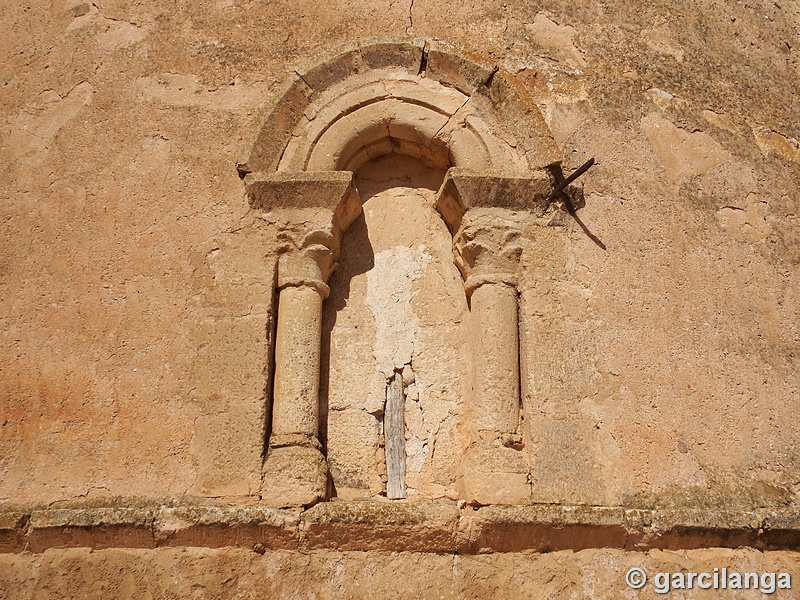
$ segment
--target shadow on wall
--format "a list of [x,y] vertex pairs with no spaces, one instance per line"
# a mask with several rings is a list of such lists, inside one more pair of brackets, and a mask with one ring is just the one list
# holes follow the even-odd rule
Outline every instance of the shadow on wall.
[[323,447],[323,451],[327,456],[328,438],[329,382],[331,375],[330,355],[331,351],[331,333],[336,324],[339,312],[347,306],[350,295],[351,282],[353,278],[366,273],[374,267],[374,251],[370,242],[366,221],[363,212],[346,232],[343,240],[339,267],[330,280],[331,292],[323,309],[321,369],[320,396],[320,441]]
[[[323,309],[320,415],[322,441],[331,470],[331,496],[371,496],[385,492],[386,466],[384,448],[386,379],[396,370],[404,371],[408,402],[408,443],[409,477],[418,484],[429,465],[431,433],[415,426],[414,417],[424,418],[412,374],[416,371],[412,358],[421,364],[459,353],[456,343],[438,351],[434,360],[432,345],[445,343],[436,330],[462,319],[463,289],[452,259],[451,236],[432,203],[444,179],[445,171],[425,164],[417,158],[391,152],[362,166],[356,174],[356,185],[363,203],[363,212],[343,236],[339,268],[330,279],[331,293]],[[431,278],[452,278],[452,288],[446,291],[454,297],[451,308],[432,311],[426,304]],[[426,413],[425,417],[437,421],[437,416]],[[440,364],[438,369],[448,371],[446,364]]]

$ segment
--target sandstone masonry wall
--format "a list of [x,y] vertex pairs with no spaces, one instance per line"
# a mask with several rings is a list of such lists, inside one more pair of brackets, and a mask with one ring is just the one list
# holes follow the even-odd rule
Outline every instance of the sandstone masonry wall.
[[[311,598],[368,596],[366,580],[387,582],[375,595],[389,595],[397,578],[412,583],[416,597],[619,597],[624,572],[633,563],[656,569],[741,565],[761,570],[795,569],[799,512],[800,294],[798,63],[800,8],[796,2],[585,3],[568,0],[441,2],[248,1],[55,0],[1,6],[0,193],[0,551],[0,598],[99,597],[113,587],[121,597],[185,595],[196,583],[209,596],[270,594],[286,597],[312,572]],[[382,500],[386,483],[381,389],[393,368],[403,373],[408,500],[397,504],[435,520],[431,500],[462,516],[435,526],[436,535],[455,535],[452,524],[480,505],[507,504],[622,512],[610,526],[655,536],[642,547],[570,537],[552,553],[534,543],[470,549],[469,555],[404,553],[400,546],[369,553],[348,549],[348,527],[336,529],[323,549],[251,551],[256,537],[225,542],[242,548],[207,549],[209,537],[185,538],[186,550],[106,540],[102,514],[48,526],[78,534],[34,547],[37,511],[81,508],[190,507],[208,502],[233,510],[296,507],[334,496],[350,503]],[[363,147],[336,149],[329,135],[314,155],[286,123],[286,152],[265,168],[265,155],[251,154],[252,165],[290,175],[309,165],[354,169],[353,184],[336,177],[350,208],[363,200],[364,217],[324,241],[301,237],[357,216],[297,210],[288,225],[277,212],[250,203],[258,172],[243,179],[251,151],[273,103],[284,94],[304,109],[298,128],[325,120],[326,85],[342,74],[314,70],[334,48],[356,48],[371,36],[395,36],[411,75],[397,74],[387,107],[412,78],[452,112],[444,116],[393,114],[389,142],[368,130],[353,132]],[[593,157],[598,163],[553,204],[474,213],[456,228],[446,216],[453,168],[486,160],[541,175],[549,186]],[[284,308],[294,301],[321,330],[305,331],[300,350],[320,336],[320,405],[306,405],[308,422],[275,429],[275,376],[276,348],[280,295]],[[489,240],[515,266],[514,280],[468,290],[470,243],[502,214],[517,236]],[[322,244],[336,246],[341,269],[315,278],[331,295],[316,283],[286,282],[278,257]],[[499,305],[518,308],[518,327],[489,326],[488,332],[518,344],[518,365],[495,354],[487,370],[473,350],[495,342],[477,333]],[[500,538],[526,539],[531,516],[506,518]],[[299,478],[298,463],[316,480],[288,501],[282,476]],[[512,382],[502,397],[520,394],[499,416],[479,400]],[[357,51],[352,73],[367,80],[382,55]],[[530,96],[538,112],[511,118],[519,95]],[[264,462],[279,433],[286,461]],[[549,540],[564,518],[541,517]],[[455,48],[466,61],[453,68],[445,48]],[[226,527],[224,520],[199,516],[206,528]],[[588,518],[581,522],[593,532],[608,525]],[[303,378],[286,383],[313,395]],[[426,564],[432,580],[418,579],[418,564]],[[133,530],[154,536],[152,522]]]

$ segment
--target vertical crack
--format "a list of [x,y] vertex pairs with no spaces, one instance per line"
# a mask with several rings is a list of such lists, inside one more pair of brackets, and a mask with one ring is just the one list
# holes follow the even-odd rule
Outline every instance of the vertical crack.
[[414,3],[415,0],[411,0],[408,14],[409,24],[406,28],[405,34],[410,35],[413,28],[413,14],[412,14]]
[[425,77],[428,61],[428,57],[430,46],[430,42],[426,41],[423,47],[418,76]]

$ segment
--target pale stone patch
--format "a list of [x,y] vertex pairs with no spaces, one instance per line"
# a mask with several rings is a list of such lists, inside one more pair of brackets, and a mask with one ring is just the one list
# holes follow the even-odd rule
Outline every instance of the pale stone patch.
[[662,54],[672,56],[677,62],[683,62],[684,58],[684,52],[681,46],[670,34],[666,28],[651,28],[642,31],[642,38],[651,49]]
[[682,179],[706,173],[730,159],[730,154],[711,136],[703,132],[689,132],[676,126],[670,121],[656,114],[651,114],[642,118],[641,127],[654,151],[662,163],[670,184],[678,184]]
[[570,62],[574,62],[581,66],[585,66],[587,64],[580,50],[573,41],[576,34],[575,28],[571,26],[560,26],[542,13],[538,13],[532,22],[525,25],[535,41],[543,47],[550,48],[564,53]]
[[121,20],[106,18],[94,3],[85,3],[74,6],[69,10],[75,17],[67,27],[65,31],[74,31],[93,25],[97,25],[100,32],[97,36],[98,45],[105,50],[114,50],[129,47],[145,39],[148,34],[147,29],[134,23]]
[[738,133],[739,131],[735,124],[727,117],[709,110],[703,110],[702,114],[705,119],[713,125],[734,133]]
[[583,106],[564,105],[557,103],[547,105],[543,113],[546,121],[552,132],[556,143],[562,146],[579,130],[589,117],[589,113]]
[[752,193],[747,196],[745,208],[727,206],[723,207],[716,212],[716,217],[721,227],[740,241],[755,243],[763,241],[771,233],[772,228],[765,218],[768,207],[768,202],[759,199],[756,194]]
[[132,23],[103,18],[101,23],[105,28],[103,32],[98,35],[98,42],[101,47],[107,50],[112,50],[124,48],[131,46],[145,39],[148,35],[147,30]]
[[673,99],[674,95],[666,91],[659,88],[652,88],[648,91],[656,97],[660,99],[668,101]]
[[410,248],[398,246],[375,254],[375,268],[367,272],[367,284],[366,303],[373,316],[377,331],[374,351],[377,369],[387,377],[391,375],[395,369],[402,369],[405,365],[410,363],[414,352],[416,333],[419,329],[419,319],[411,308],[412,292],[411,284],[416,280],[431,261],[431,255]]
[[777,132],[771,130],[765,127],[755,127],[753,132],[756,142],[764,154],[774,154],[795,162],[800,162],[800,142],[794,138],[788,138]]
[[166,107],[196,107],[210,110],[229,111],[251,110],[261,105],[266,93],[266,86],[259,84],[246,84],[236,81],[223,88],[207,88],[202,85],[200,76],[192,74],[182,74],[165,73],[158,75],[136,79],[135,85],[141,100],[156,102]]
[[667,91],[659,88],[654,87],[649,89],[647,93],[656,106],[663,110],[667,109],[670,106],[677,102],[674,95]]
[[47,90],[41,93],[37,102],[32,103],[11,119],[7,147],[14,158],[18,158],[27,154],[41,155],[50,149],[53,140],[63,127],[75,118],[92,100],[94,89],[90,83],[83,81],[78,84],[63,98],[53,90]]
[[414,486],[414,475],[422,472],[428,457],[428,446],[425,440],[414,437],[409,437],[406,441],[406,450],[407,456],[406,460],[407,476],[411,479],[410,486]]
[[199,467],[197,478],[189,491],[201,495],[217,490],[224,494],[243,495],[251,493],[259,487],[261,450],[249,440],[263,438],[264,421],[263,382],[260,369],[267,354],[266,340],[262,337],[268,321],[267,315],[254,315],[241,318],[205,319],[193,326],[192,336],[199,348],[192,368],[192,378],[197,390],[194,403],[199,413],[192,425],[195,434],[190,442],[189,451],[197,460]]

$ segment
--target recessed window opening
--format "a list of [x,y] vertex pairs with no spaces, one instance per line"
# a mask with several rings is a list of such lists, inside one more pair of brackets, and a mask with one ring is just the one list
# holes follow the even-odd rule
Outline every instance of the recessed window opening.
[[[362,163],[356,172],[356,186],[363,202],[363,213],[343,236],[339,268],[330,279],[331,292],[323,314],[322,424],[334,495],[348,499],[386,495],[390,498],[444,496],[457,479],[461,450],[456,420],[465,396],[466,372],[459,353],[465,333],[467,309],[462,279],[453,262],[452,235],[433,205],[450,160],[434,159],[428,147],[411,141],[386,138],[351,154],[348,164]],[[365,162],[361,158],[380,146],[382,153]]]

